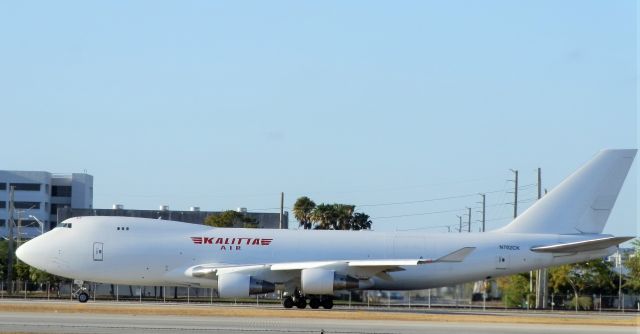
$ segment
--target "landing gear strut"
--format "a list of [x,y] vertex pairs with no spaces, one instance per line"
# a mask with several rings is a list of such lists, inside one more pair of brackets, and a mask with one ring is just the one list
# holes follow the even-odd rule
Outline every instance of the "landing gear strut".
[[294,296],[289,296],[283,299],[283,307],[289,309],[295,307],[302,309],[306,308],[308,299],[308,305],[313,309],[317,309],[321,306],[326,309],[331,309],[333,306],[333,296],[311,296],[308,298],[304,295],[297,289],[295,289],[293,295]]
[[76,298],[81,303],[86,303],[89,299],[89,295],[86,291],[88,290],[84,287],[84,282],[79,280],[75,280],[74,283],[74,287],[75,285],[80,286],[74,292],[73,290],[72,296]]
[[305,296],[297,289],[295,289],[294,292],[293,296],[289,296],[284,299],[283,302],[283,306],[286,308],[291,308],[295,306],[300,309],[304,309],[307,305],[307,301]]

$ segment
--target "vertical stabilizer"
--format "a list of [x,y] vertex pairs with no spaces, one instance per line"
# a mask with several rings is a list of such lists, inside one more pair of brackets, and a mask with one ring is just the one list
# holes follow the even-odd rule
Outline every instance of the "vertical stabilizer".
[[544,233],[553,234],[602,233],[605,225],[636,154],[637,149],[622,149],[618,150],[604,150],[598,153],[594,158],[563,181],[559,185],[529,208],[512,222],[498,231],[512,233]]

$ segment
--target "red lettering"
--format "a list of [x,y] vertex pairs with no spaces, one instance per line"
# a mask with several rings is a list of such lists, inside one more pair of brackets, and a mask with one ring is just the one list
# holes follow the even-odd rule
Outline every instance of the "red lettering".
[[254,238],[256,239],[253,239],[252,245],[259,245],[260,241],[260,239],[258,238]]
[[217,238],[215,243],[218,244],[223,244],[223,239],[221,238]]
[[203,242],[201,243],[208,244],[212,244],[213,238],[204,237],[203,240]]

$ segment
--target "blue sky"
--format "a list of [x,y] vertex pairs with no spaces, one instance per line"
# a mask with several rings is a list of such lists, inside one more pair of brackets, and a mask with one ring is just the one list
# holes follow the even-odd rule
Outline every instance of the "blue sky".
[[[637,3],[633,1],[321,1],[141,1],[77,2],[22,1],[0,3],[0,119],[4,141],[1,168],[71,172],[87,171],[95,176],[95,207],[107,207],[119,202],[129,208],[152,209],[163,203],[178,211],[196,205],[208,210],[242,208],[275,211],[282,190],[289,208],[298,196],[307,195],[317,202],[351,202],[372,216],[376,230],[414,229],[447,232],[443,225],[455,225],[467,206],[477,207],[478,196],[459,196],[487,191],[488,230],[508,224],[511,168],[520,169],[524,208],[535,198],[535,168],[542,167],[544,187],[550,189],[602,148],[638,148],[637,85]],[[637,161],[605,232],[638,235]],[[455,199],[422,201],[446,197]]]

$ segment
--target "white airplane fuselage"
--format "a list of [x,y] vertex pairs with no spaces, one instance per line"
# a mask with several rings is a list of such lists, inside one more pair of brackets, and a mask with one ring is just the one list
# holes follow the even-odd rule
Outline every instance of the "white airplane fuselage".
[[[32,260],[28,263],[53,274],[92,282],[139,285],[191,285],[216,288],[217,282],[211,279],[185,276],[186,269],[201,264],[238,265],[246,266],[288,262],[325,261],[348,259],[357,260],[412,258],[432,259],[470,245],[476,248],[462,263],[438,263],[409,267],[402,271],[390,272],[391,280],[374,277],[372,289],[406,290],[430,288],[512,274],[550,266],[577,262],[602,257],[615,252],[615,247],[560,256],[547,253],[534,253],[530,249],[536,246],[594,239],[605,235],[556,235],[489,232],[483,233],[434,233],[353,231],[285,230],[220,228],[163,220],[117,217],[80,217],[67,220],[72,228],[60,227],[30,241],[32,250],[38,254],[21,254]],[[277,281],[284,273],[261,271],[260,279]],[[193,238],[202,238],[202,243],[195,243]]]

